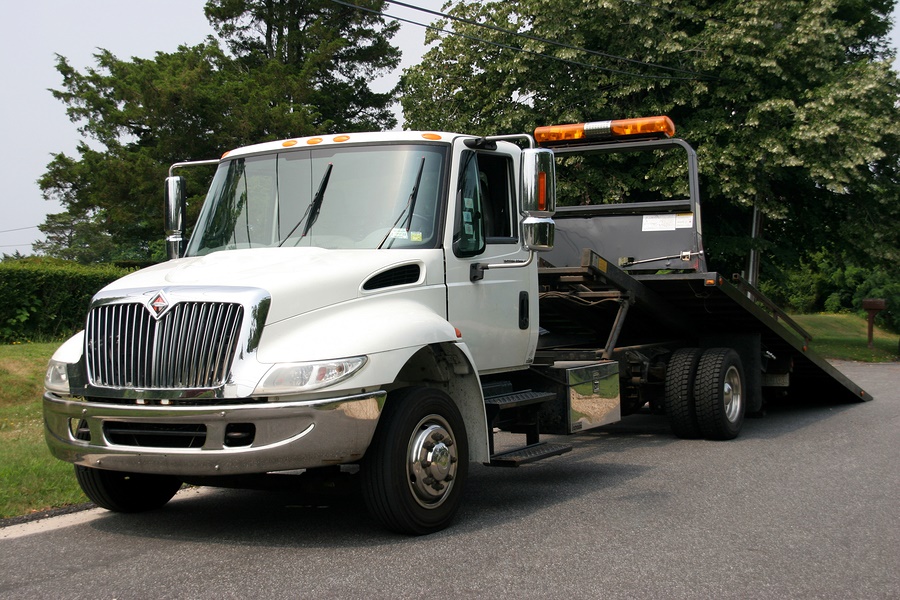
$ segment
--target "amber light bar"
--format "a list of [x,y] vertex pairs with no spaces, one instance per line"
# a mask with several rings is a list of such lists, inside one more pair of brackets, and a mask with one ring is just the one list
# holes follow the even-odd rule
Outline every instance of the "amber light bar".
[[676,129],[670,117],[664,116],[639,118],[571,124],[542,126],[535,129],[534,136],[538,144],[548,144],[585,141],[614,138],[629,137],[673,137]]

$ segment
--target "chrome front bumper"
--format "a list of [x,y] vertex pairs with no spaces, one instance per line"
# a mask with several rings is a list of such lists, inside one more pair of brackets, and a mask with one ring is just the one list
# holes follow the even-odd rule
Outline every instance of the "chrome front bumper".
[[[83,466],[129,472],[197,476],[249,474],[341,464],[360,460],[371,440],[387,394],[383,390],[359,395],[310,401],[278,402],[208,406],[140,406],[66,400],[50,392],[44,394],[43,402],[46,440],[53,455],[62,460]],[[185,428],[203,432],[197,447],[155,447],[152,435],[139,440],[138,436],[110,435],[111,431],[126,428],[136,431],[152,429],[167,435],[182,435]],[[252,429],[253,436],[239,446],[229,443],[226,433],[233,430],[246,431]]]

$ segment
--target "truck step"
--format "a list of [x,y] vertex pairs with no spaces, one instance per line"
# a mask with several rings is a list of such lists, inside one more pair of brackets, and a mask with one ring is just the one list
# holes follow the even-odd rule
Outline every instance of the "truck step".
[[510,467],[515,467],[566,453],[572,450],[572,446],[565,444],[549,443],[543,442],[504,452],[492,455],[491,459],[487,466]]
[[485,398],[485,404],[494,406],[501,410],[542,403],[556,398],[556,394],[552,392],[532,391],[528,390],[491,396]]

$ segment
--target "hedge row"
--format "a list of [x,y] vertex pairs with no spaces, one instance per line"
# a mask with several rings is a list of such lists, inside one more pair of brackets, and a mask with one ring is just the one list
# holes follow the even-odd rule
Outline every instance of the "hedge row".
[[130,270],[110,265],[95,265],[89,266],[50,259],[29,259],[0,261],[0,343],[63,339],[83,328],[89,302],[95,293],[110,282],[126,274]]

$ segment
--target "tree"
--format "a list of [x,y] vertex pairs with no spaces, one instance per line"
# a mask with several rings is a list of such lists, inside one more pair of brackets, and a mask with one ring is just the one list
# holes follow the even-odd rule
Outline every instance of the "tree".
[[[898,80],[885,42],[893,0],[760,0],[756,2],[695,0],[677,5],[659,2],[547,0],[522,0],[518,2],[456,3],[437,27],[454,29],[425,54],[422,63],[405,71],[400,84],[407,128],[466,130],[479,134],[529,130],[537,125],[668,114],[699,152],[704,210],[704,235],[712,264],[724,272],[740,271],[747,248],[751,208],[756,204],[768,218],[768,232],[778,243],[765,246],[775,265],[796,266],[803,255],[824,248],[843,249],[867,260],[896,261],[899,257],[896,221],[898,215]],[[610,196],[626,193],[639,178],[624,179],[620,174],[585,168],[581,158],[561,164],[563,202],[604,201],[603,186],[613,186]],[[647,190],[663,190],[679,164],[667,158],[642,183]]]
[[[324,0],[208,0],[205,11],[208,19],[241,63],[251,70],[265,64],[281,64],[284,75],[298,77],[305,85],[300,88],[285,89],[282,97],[290,103],[299,102],[318,107],[321,117],[316,124],[327,131],[360,131],[394,127],[397,123],[390,109],[394,101],[394,92],[376,93],[369,88],[371,78],[398,67],[401,52],[389,42],[400,26],[396,23],[386,25],[378,14]],[[381,0],[363,0],[355,3],[372,11],[380,11],[386,3]]]
[[[67,113],[86,140],[77,147],[77,157],[57,153],[39,182],[44,198],[58,200],[66,212],[50,216],[41,227],[49,239],[38,248],[49,254],[83,262],[162,259],[162,181],[173,162],[219,157],[225,150],[255,142],[330,132],[393,127],[396,123],[389,109],[395,93],[374,94],[367,83],[399,62],[399,51],[388,43],[397,26],[386,26],[366,12],[350,12],[333,3],[272,0],[257,2],[210,0],[206,12],[233,52],[230,56],[215,39],[171,53],[157,53],[153,59],[120,60],[105,49],[95,54],[96,66],[79,73],[60,55],[56,66],[63,79],[62,88],[51,92],[66,105]],[[186,170],[181,173],[188,179],[189,223],[197,213],[211,171]],[[272,40],[303,40],[291,53],[267,53],[266,38],[259,38],[254,28],[270,28]],[[276,11],[268,22],[261,6]],[[367,6],[380,7],[382,2],[367,2]],[[351,87],[360,91],[355,97],[348,92]]]

